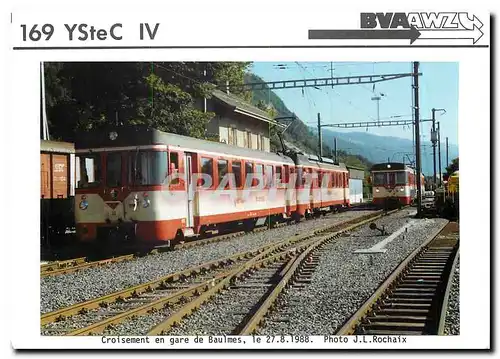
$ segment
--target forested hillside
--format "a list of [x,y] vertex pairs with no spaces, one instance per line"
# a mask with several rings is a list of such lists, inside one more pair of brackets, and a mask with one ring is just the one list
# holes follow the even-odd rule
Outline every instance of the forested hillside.
[[[318,150],[318,137],[304,122],[297,118],[286,131],[284,135],[284,139],[292,143],[298,147],[309,153],[317,154]],[[266,90],[257,90],[252,92],[252,103],[260,107],[264,104],[270,103],[276,111],[279,116],[296,116],[293,112],[288,109],[279,96],[272,91]],[[341,149],[338,153],[339,161],[344,162],[350,165],[368,169],[371,165],[370,161],[360,155],[351,155]],[[264,82],[261,78],[251,73],[245,74],[245,82],[249,83],[256,82]],[[324,156],[330,156],[332,153],[332,148],[323,141],[323,152]],[[279,144],[272,142],[277,146]]]

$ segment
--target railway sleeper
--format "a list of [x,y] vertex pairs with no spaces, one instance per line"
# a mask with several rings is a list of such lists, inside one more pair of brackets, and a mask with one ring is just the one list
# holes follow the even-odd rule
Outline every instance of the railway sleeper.
[[377,314],[366,317],[365,319],[368,323],[385,322],[390,323],[394,322],[401,323],[425,323],[429,321],[429,317],[425,315],[424,316],[420,315],[381,315],[377,313]]
[[[381,336],[386,335],[392,335],[396,334],[392,331],[388,330],[367,330],[363,332],[363,334],[368,335],[377,335]],[[418,332],[420,331],[398,331],[397,334],[402,335],[408,336],[417,335],[422,335],[424,331]]]
[[399,332],[400,330],[409,331],[424,331],[426,326],[426,322],[418,322],[413,323],[407,322],[392,322],[374,321],[376,322],[363,323],[362,326],[366,329],[376,329],[389,330]]
[[382,308],[377,311],[377,315],[392,315],[413,316],[427,316],[430,311],[430,306],[427,307],[427,309],[402,308]]

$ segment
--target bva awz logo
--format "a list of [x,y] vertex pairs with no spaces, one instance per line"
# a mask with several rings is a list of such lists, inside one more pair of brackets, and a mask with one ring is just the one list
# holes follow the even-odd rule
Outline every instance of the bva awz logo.
[[412,30],[410,38],[412,44],[417,39],[472,39],[474,44],[484,35],[481,29],[484,25],[475,14],[470,17],[467,12],[436,12],[388,13],[368,13],[360,13],[360,25],[361,29],[403,29]]

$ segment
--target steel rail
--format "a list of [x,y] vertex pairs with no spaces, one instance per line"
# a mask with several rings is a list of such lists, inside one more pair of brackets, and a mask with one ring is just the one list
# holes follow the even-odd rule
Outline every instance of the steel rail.
[[[303,262],[311,253],[319,247],[338,237],[342,234],[357,228],[385,215],[380,213],[380,215],[359,222],[335,232],[319,238],[308,246],[308,248],[297,257],[294,261],[290,263],[281,271],[280,275],[281,279],[268,294],[266,298],[255,312],[254,315],[249,318],[245,326],[240,331],[238,335],[250,335],[254,333],[264,320],[265,317],[276,301],[282,292],[288,285]],[[318,234],[328,232],[324,230],[322,231],[318,231]],[[395,210],[388,213],[398,212]]]
[[103,260],[86,262],[77,265],[66,267],[53,271],[47,271],[41,272],[40,277],[52,276],[71,273],[76,272],[83,269],[98,267],[106,265],[113,263],[117,263],[134,259],[137,256],[134,254],[128,254],[126,255],[109,258]]
[[[104,265],[135,259],[140,256],[133,254],[129,254],[120,256],[94,261],[88,262],[86,257],[72,259],[51,263],[41,265],[41,272],[40,277],[52,276],[72,273],[84,269],[98,267]],[[175,245],[172,249],[177,250],[192,248],[214,243],[228,240],[248,234],[248,232],[242,231],[237,231],[239,232],[227,233],[207,238],[180,243]],[[262,226],[254,228],[250,233],[257,233],[282,227],[286,225],[286,222],[276,223],[274,226]],[[156,254],[160,251],[157,247],[149,251],[146,255]]]
[[[180,324],[180,322],[194,311],[201,307],[202,305],[224,289],[228,287],[238,279],[243,277],[252,269],[257,268],[261,264],[266,262],[266,257],[274,255],[276,256],[280,256],[289,251],[286,245],[292,243],[279,243],[266,250],[257,256],[244,263],[240,266],[232,270],[219,282],[200,295],[200,296],[186,304],[170,316],[167,319],[150,330],[147,335],[161,335],[173,327]],[[302,239],[307,242],[308,237]],[[283,251],[279,253],[273,253],[277,251]]]
[[[232,272],[229,270],[205,281],[201,283],[193,285],[188,288],[180,290],[174,293],[145,304],[101,321],[86,327],[75,330],[66,334],[68,336],[96,334],[105,330],[108,326],[120,323],[131,317],[145,315],[153,311],[177,304],[182,304],[183,299],[190,299],[198,297],[202,293],[207,291],[214,285],[227,277]],[[263,259],[255,263],[251,268],[259,268],[275,261],[284,259],[292,256],[292,252],[288,249]]]
[[78,265],[82,263],[86,262],[87,257],[78,257],[80,258],[68,259],[70,260],[57,261],[49,263],[43,264],[40,267],[40,271],[41,273],[57,271],[58,270],[69,267]]
[[441,306],[439,323],[438,328],[437,335],[445,335],[444,331],[445,331],[446,318],[447,314],[447,310],[449,303],[449,298],[451,290],[453,283],[453,279],[457,264],[460,250],[458,249],[456,254],[450,271],[450,275],[448,279],[442,305]]
[[419,254],[423,253],[424,250],[436,240],[449,224],[447,220],[445,223],[432,232],[424,242],[402,261],[370,297],[347,321],[337,332],[336,335],[355,335],[357,327],[361,325],[364,319],[368,317],[369,313],[376,311],[382,301],[382,299],[386,293],[390,293],[391,288],[395,288],[399,279],[403,279],[406,274],[410,272],[410,268],[412,264],[417,262]]
[[233,255],[222,259],[215,260],[191,267],[187,269],[174,273],[172,273],[152,281],[124,289],[104,296],[79,303],[47,313],[41,315],[41,326],[51,322],[63,320],[69,316],[97,308],[111,302],[131,296],[140,294],[162,285],[177,281],[184,278],[204,271],[218,268],[221,266],[228,265],[231,261],[244,259],[262,252],[263,248],[258,248],[253,250],[239,253]]
[[[228,287],[252,268],[257,261],[286,245],[286,243],[280,242],[275,247],[267,250],[256,257],[246,262],[241,266],[233,270],[221,281],[194,300],[188,303],[174,313],[161,323],[157,325],[148,332],[148,335],[160,335],[165,333],[171,328],[177,325],[194,311],[200,308],[202,305],[224,289]],[[369,222],[384,215],[384,213],[377,213],[377,215],[359,217],[354,224],[346,227],[341,225],[342,228],[333,233],[326,233],[339,226],[335,225],[319,230],[314,231],[313,235],[308,235],[305,239],[304,243],[300,243],[296,250],[308,252],[324,241],[335,237],[345,232]],[[319,239],[315,236],[322,235]],[[361,219],[364,217],[369,217],[366,219]],[[289,264],[292,268],[293,264]]]

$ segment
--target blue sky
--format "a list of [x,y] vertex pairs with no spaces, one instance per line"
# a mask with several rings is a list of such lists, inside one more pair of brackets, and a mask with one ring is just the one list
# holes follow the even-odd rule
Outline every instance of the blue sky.
[[[315,125],[317,121],[317,112],[321,113],[322,123],[357,122],[377,120],[377,102],[370,99],[376,94],[382,94],[380,102],[380,119],[388,119],[392,116],[404,116],[399,119],[411,119],[412,103],[411,77],[376,84],[374,90],[372,84],[325,87],[297,89],[275,90],[276,94],[280,96],[289,109],[294,112],[308,125]],[[437,113],[436,117],[441,123],[441,136],[442,142],[448,135],[450,143],[458,144],[458,62],[420,62],[420,72],[424,73],[420,78],[420,119],[431,118],[432,107],[447,109],[445,114]],[[268,81],[330,77],[332,64],[334,77],[377,74],[407,73],[412,71],[412,64],[399,62],[254,62],[249,70]],[[412,128],[386,127],[368,128],[368,133],[412,139]],[[430,123],[424,123],[421,130],[422,140],[426,141],[430,140]],[[334,128],[335,131],[366,131],[366,128],[349,130]]]

